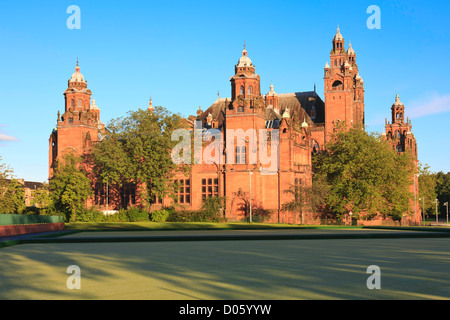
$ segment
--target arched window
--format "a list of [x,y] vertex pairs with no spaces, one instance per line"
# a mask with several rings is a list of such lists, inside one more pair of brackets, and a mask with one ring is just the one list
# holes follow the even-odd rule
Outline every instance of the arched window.
[[240,89],[240,94],[243,95],[245,94],[245,90],[244,86],[241,86]]
[[343,83],[341,81],[337,80],[335,81],[334,82],[332,86],[334,88],[342,87]]
[[250,85],[248,88],[248,94],[251,95],[252,93],[252,88]]
[[320,146],[317,141],[313,140],[311,140],[311,144],[312,152],[314,153],[318,153],[320,150]]
[[75,106],[75,102],[73,98],[71,101],[71,107],[74,108]]
[[245,164],[246,162],[246,147],[244,146],[241,147],[237,146],[236,149],[236,164]]
[[78,106],[81,107],[82,105],[82,101],[80,98],[78,101]]

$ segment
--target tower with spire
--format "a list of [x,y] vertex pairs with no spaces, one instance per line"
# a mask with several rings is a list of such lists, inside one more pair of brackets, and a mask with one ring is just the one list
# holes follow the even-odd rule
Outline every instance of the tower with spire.
[[52,132],[49,139],[49,176],[51,177],[56,164],[57,159],[67,153],[73,153],[77,155],[82,155],[88,153],[94,142],[98,141],[101,136],[104,129],[104,124],[100,119],[100,109],[96,104],[95,99],[91,99],[92,94],[91,90],[87,88],[87,82],[80,70],[78,58],[75,70],[68,82],[68,87],[63,94],[65,98],[64,111],[62,114],[58,110],[57,123],[55,128]]
[[382,135],[392,146],[393,150],[394,150],[400,153],[407,152],[411,153],[414,158],[417,159],[417,143],[413,133],[412,132],[412,127],[411,120],[408,118],[405,119],[405,108],[404,104],[400,100],[398,93],[395,98],[395,101],[391,107],[391,123],[386,118],[385,125],[385,130]]
[[348,50],[345,49],[345,41],[338,26],[335,36],[332,41],[332,49],[330,55],[330,64],[326,63],[324,70],[325,120],[325,141],[335,129],[336,125],[340,122],[345,122],[349,126],[359,124],[364,124],[364,83],[359,73],[355,51],[350,43]]
[[[382,134],[382,139],[386,140],[391,147],[395,151],[400,155],[408,153],[412,156],[415,172],[418,168],[418,155],[417,142],[412,130],[411,120],[407,117],[405,118],[405,105],[401,102],[398,93],[395,98],[395,101],[391,107],[391,123],[386,118],[384,131]],[[411,178],[410,193],[416,196],[411,198],[411,214],[404,217],[404,222],[414,223],[415,224],[421,221],[422,217],[421,217],[418,199],[419,189],[418,177],[415,173]]]

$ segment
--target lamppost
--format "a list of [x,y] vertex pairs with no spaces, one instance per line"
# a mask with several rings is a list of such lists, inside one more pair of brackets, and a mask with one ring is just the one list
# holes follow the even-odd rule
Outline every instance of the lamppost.
[[447,225],[448,223],[448,202],[446,202],[443,204],[446,208],[446,213]]
[[423,197],[419,198],[419,202],[421,199],[423,202],[422,210],[423,220],[422,222],[425,223],[425,210],[424,203],[425,197]]
[[436,205],[436,223],[438,223],[438,199],[435,199],[434,201]]
[[[249,175],[249,223],[252,223],[252,207],[251,190],[251,177],[252,173],[251,169],[248,169]],[[237,137],[242,140],[246,143],[249,143],[249,142],[250,141],[242,137]],[[249,148],[250,148],[250,144],[249,144]]]
[[251,187],[251,175],[253,174],[251,170],[252,169],[248,169],[249,175],[249,207],[250,211],[249,218],[249,222],[252,223],[252,204]]
[[414,224],[416,227],[417,223],[417,208],[416,191],[416,178],[417,174],[414,174]]

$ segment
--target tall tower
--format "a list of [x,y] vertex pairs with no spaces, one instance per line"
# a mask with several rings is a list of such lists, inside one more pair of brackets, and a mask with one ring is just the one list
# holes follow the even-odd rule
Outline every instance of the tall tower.
[[58,158],[66,153],[71,152],[77,155],[88,154],[93,143],[99,140],[99,135],[104,131],[104,125],[100,120],[100,109],[95,103],[94,98],[91,105],[91,90],[87,88],[87,82],[81,72],[77,61],[75,70],[68,82],[68,87],[63,94],[65,98],[64,112],[62,116],[58,110],[57,124],[50,136],[49,143],[49,177],[51,177]]
[[[392,148],[400,154],[407,152],[411,154],[413,158],[415,171],[417,171],[418,165],[418,159],[417,142],[412,130],[411,120],[407,118],[405,119],[405,106],[400,100],[399,96],[397,93],[394,104],[391,107],[391,112],[392,122],[385,121],[385,130],[382,134],[382,138],[388,141]],[[414,223],[416,224],[421,221],[421,215],[419,212],[418,196],[419,192],[418,187],[418,177],[415,173],[411,179],[410,191],[414,196],[411,201],[412,216],[406,217],[405,223],[408,219],[410,223]]]
[[327,61],[324,69],[325,105],[325,142],[326,142],[338,123],[345,121],[346,125],[364,124],[364,90],[363,81],[359,73],[358,66],[356,62],[356,54],[350,43],[349,49],[346,52],[345,45],[345,41],[338,26],[337,32],[332,41],[332,49],[330,55],[330,66]]
[[411,121],[407,118],[405,119],[405,108],[404,104],[400,100],[399,96],[397,93],[394,104],[391,107],[391,115],[392,121],[391,123],[386,120],[385,125],[385,132],[383,132],[383,137],[391,143],[393,149],[400,153],[403,152],[409,152],[413,155],[414,159],[417,159],[417,143],[415,138],[412,132],[412,126]]

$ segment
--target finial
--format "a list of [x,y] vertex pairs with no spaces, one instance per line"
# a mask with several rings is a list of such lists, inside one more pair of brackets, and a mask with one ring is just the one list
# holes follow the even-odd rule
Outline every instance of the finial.
[[244,50],[246,50],[246,44],[244,39]]
[[153,109],[152,103],[152,99],[150,94],[149,105],[148,110],[149,110],[153,111],[154,107]]

